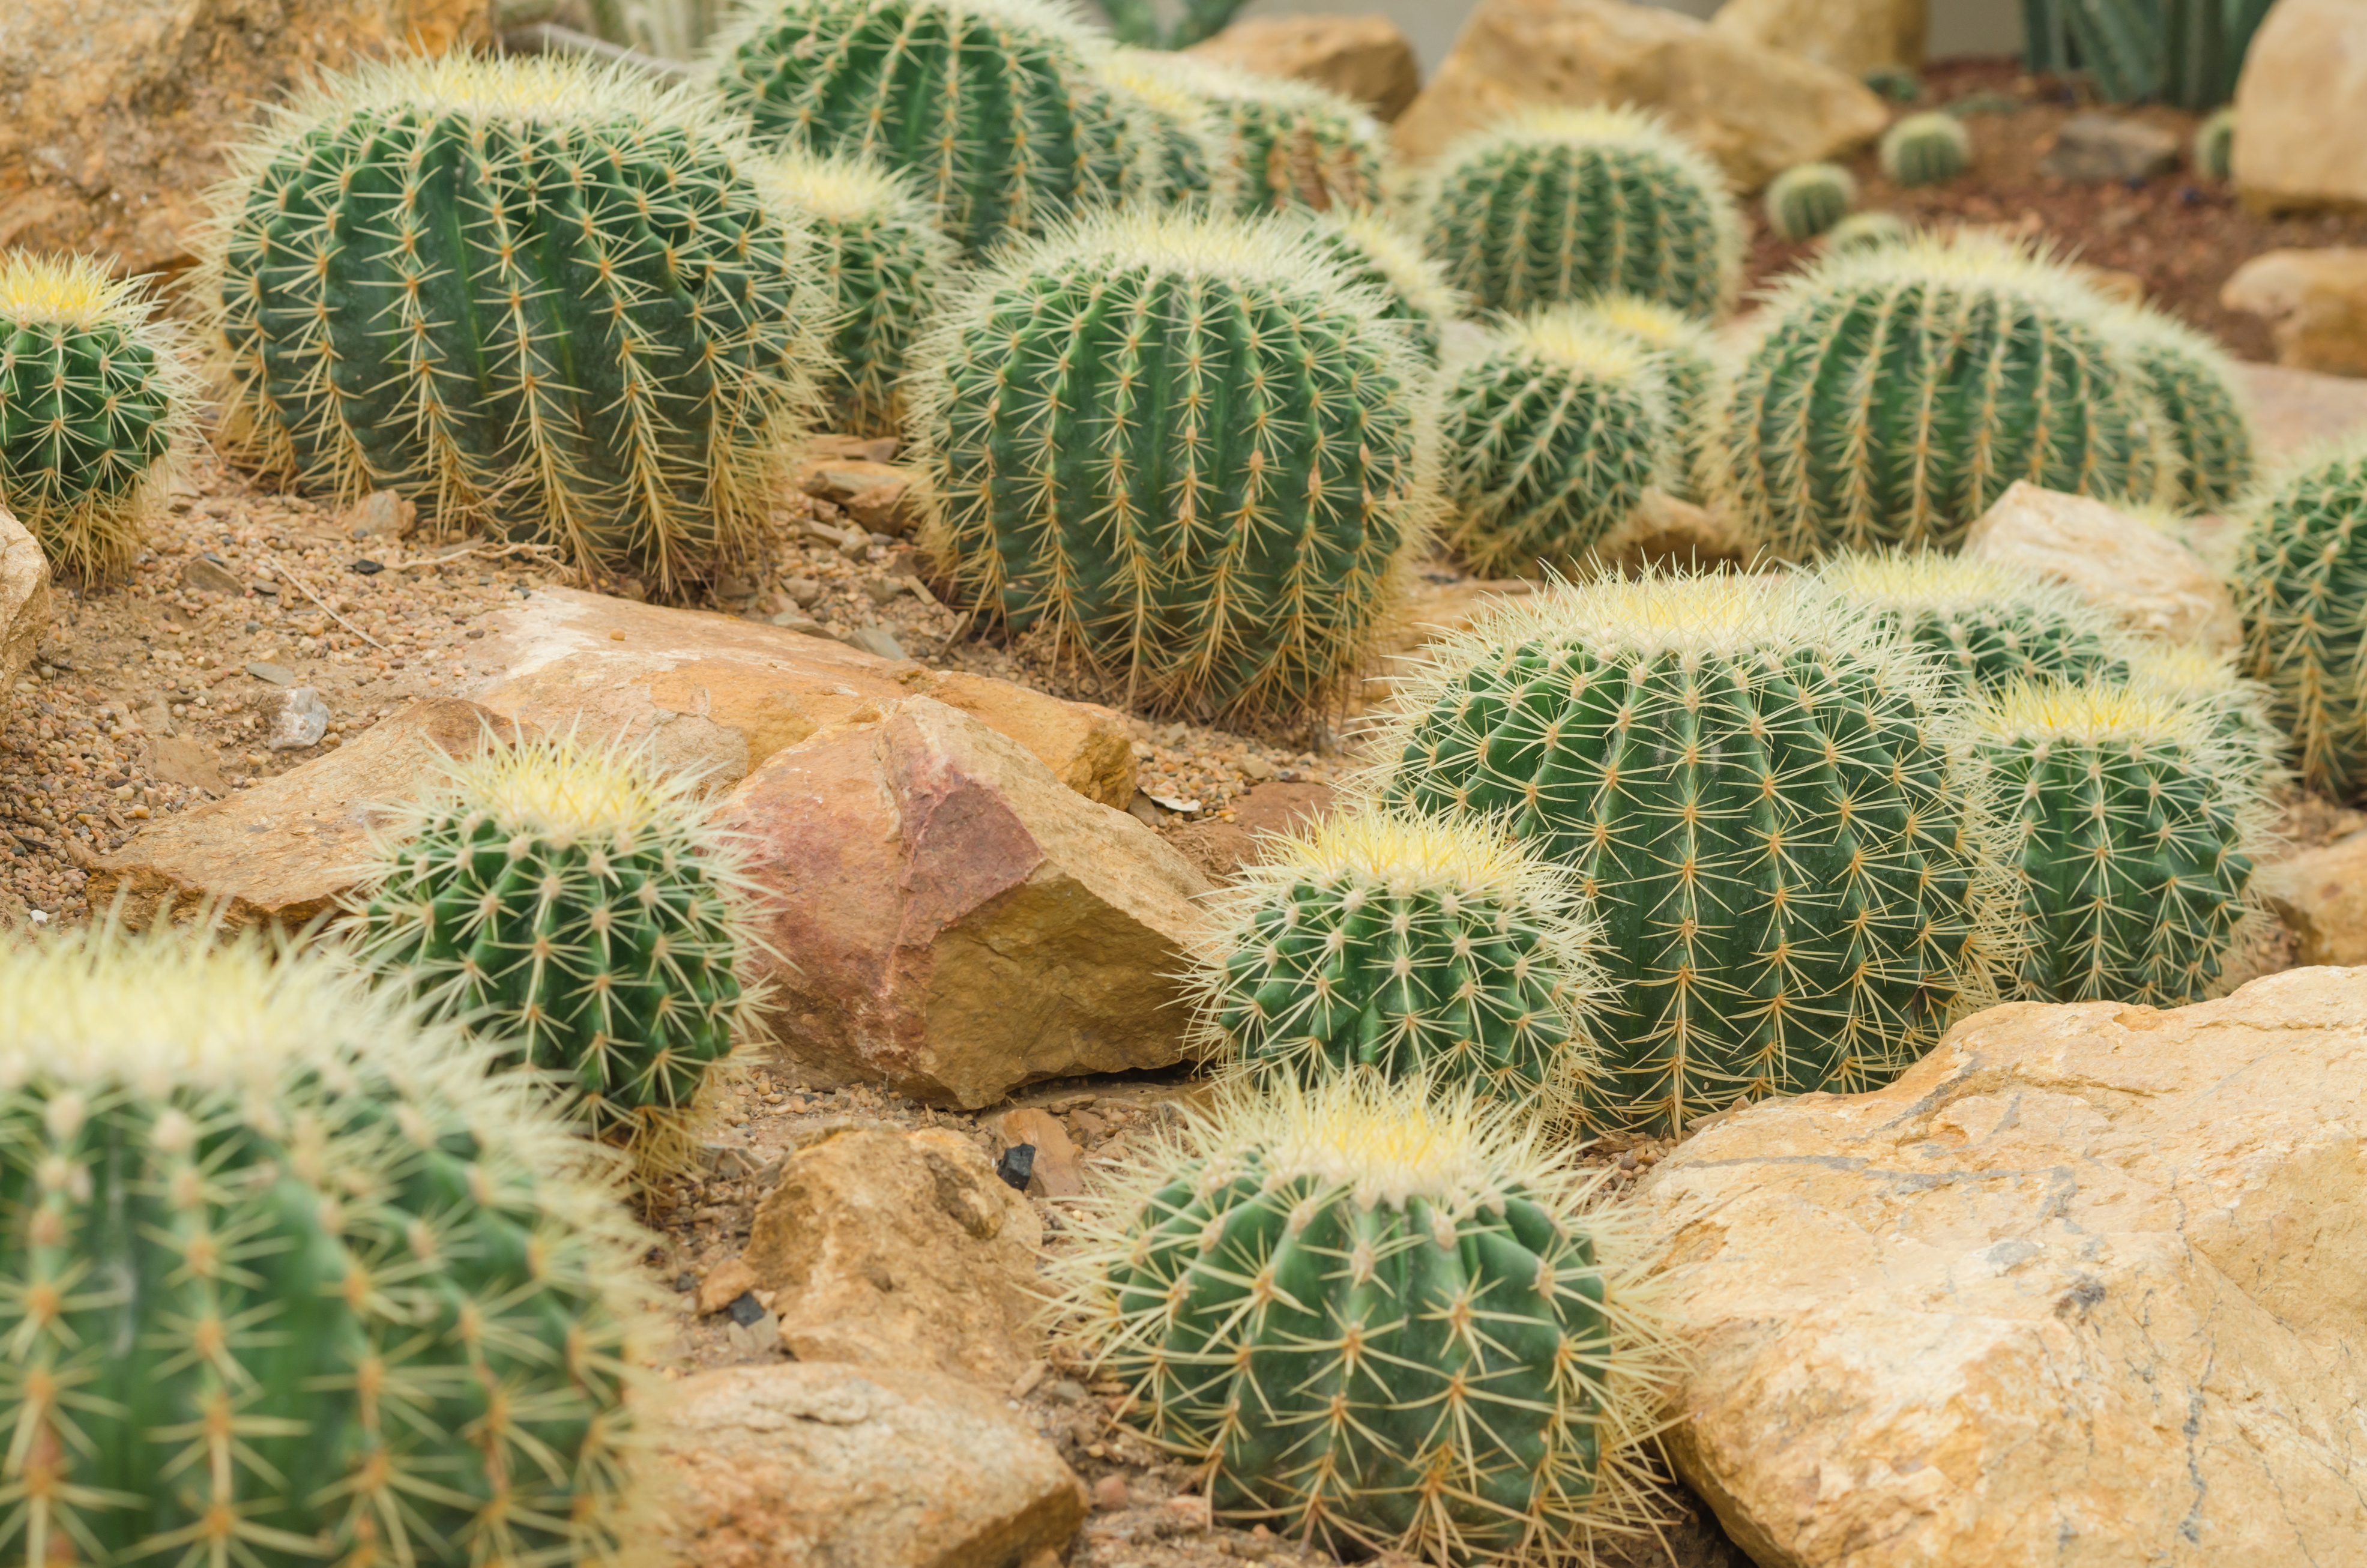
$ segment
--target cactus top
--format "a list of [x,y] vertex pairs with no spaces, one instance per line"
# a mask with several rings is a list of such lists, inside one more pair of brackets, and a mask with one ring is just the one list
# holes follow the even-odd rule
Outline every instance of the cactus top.
[[1463,313],[1467,301],[1445,279],[1443,271],[1426,256],[1418,241],[1381,208],[1363,207],[1331,210],[1308,215],[1318,231],[1337,231],[1369,259],[1371,266],[1408,309],[1436,320],[1450,320]]
[[1560,869],[1524,853],[1509,836],[1477,820],[1421,817],[1388,812],[1357,812],[1331,814],[1306,831],[1268,839],[1264,858],[1239,873],[1244,881],[1286,882],[1315,874],[1342,870],[1396,892],[1470,892],[1566,916],[1576,908],[1576,891]]
[[1973,613],[2022,604],[2045,612],[2050,619],[2091,630],[2100,637],[2112,638],[2113,623],[2074,589],[2008,562],[1923,551],[1849,551],[1830,557],[1816,574],[1816,580],[1855,603],[1902,615]]
[[803,210],[820,218],[845,225],[879,214],[934,228],[934,218],[904,177],[865,158],[822,154],[792,146],[771,153],[766,159],[781,188]]
[[79,327],[147,318],[153,311],[136,283],[111,278],[95,259],[78,255],[48,256],[15,251],[0,253],[0,320],[16,323],[36,322]]
[[2183,699],[2172,688],[2155,683],[2049,682],[2016,682],[1985,704],[1980,725],[1986,737],[2026,744],[2059,740],[2090,746],[2128,743],[2149,746],[2180,746],[2203,753],[2219,744],[2215,715],[2208,706]]
[[1693,317],[1665,302],[1622,291],[1603,294],[1587,302],[1586,310],[1593,321],[1607,329],[1627,336],[1657,351],[1678,350],[1714,358],[1716,353],[1716,335]]
[[1812,265],[1784,278],[1768,293],[1766,320],[1775,321],[1796,306],[1843,290],[1913,282],[2011,296],[2051,310],[2091,319],[2103,315],[2108,302],[2091,285],[2043,247],[1982,233],[1958,230],[1942,233],[1920,231],[1879,250],[1828,253]]
[[1601,318],[1592,301],[1546,308],[1506,320],[1499,325],[1492,338],[1497,350],[1529,354],[1607,380],[1644,389],[1656,418],[1666,419],[1666,410],[1658,404],[1665,399],[1653,349]]

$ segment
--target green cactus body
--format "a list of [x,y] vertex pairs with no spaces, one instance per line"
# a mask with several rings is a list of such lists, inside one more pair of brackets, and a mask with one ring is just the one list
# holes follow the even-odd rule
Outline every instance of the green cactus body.
[[88,258],[0,253],[0,503],[17,516],[57,571],[86,581],[118,575],[130,565],[169,472],[169,453],[186,421],[191,389],[176,332],[158,319],[138,284],[117,281]]
[[714,86],[726,105],[747,115],[759,139],[829,153],[864,155],[908,176],[949,236],[978,258],[1006,237],[1038,234],[1078,209],[1123,199],[1143,177],[1134,164],[1158,149],[1132,99],[1097,78],[1092,62],[1105,47],[1062,6],[1044,0],[786,0],[752,6],[718,51]]
[[2066,268],[2003,242],[1971,235],[1920,239],[1871,252],[1828,256],[1776,289],[1763,313],[1769,324],[1735,374],[1723,423],[1724,471],[1735,516],[1780,555],[1805,561],[1835,548],[1954,547],[1969,526],[2017,479],[2065,493],[2118,498],[2148,494],[2157,476],[2156,409],[2113,347],[2104,325],[2108,306]]
[[600,1137],[628,1148],[646,1171],[663,1175],[689,1160],[708,1090],[753,1015],[740,976],[750,949],[747,884],[728,845],[702,824],[688,778],[655,776],[643,758],[562,740],[496,747],[450,765],[445,786],[398,814],[378,845],[363,910],[365,960],[372,969],[568,1088]]
[[1799,244],[1825,233],[1850,213],[1856,201],[1856,184],[1846,169],[1829,163],[1813,163],[1784,169],[1769,186],[1763,201],[1770,226],[1782,240]]
[[1584,307],[1564,307],[1513,320],[1496,330],[1487,351],[1459,371],[1447,396],[1442,435],[1446,492],[1458,509],[1452,544],[1484,575],[1572,569],[1633,513],[1648,488],[1673,460],[1667,391],[1652,353],[1590,321]]
[[814,403],[813,369],[830,363],[817,332],[828,304],[812,284],[808,238],[754,153],[688,91],[660,91],[631,74],[546,56],[488,61],[455,56],[380,63],[325,83],[238,158],[201,294],[215,306],[231,389],[226,441],[243,459],[337,498],[398,488],[448,527],[481,520],[506,538],[557,544],[584,568],[636,571],[670,594],[750,552],[775,504],[787,449]]
[[1351,210],[1374,206],[1383,199],[1388,145],[1387,130],[1353,100],[1312,82],[1248,73],[1194,56],[1168,55],[1163,63],[1178,84],[1201,97],[1209,106],[1217,162],[1227,172],[1226,187],[1240,212]]
[[2232,106],[2216,110],[2203,121],[2194,133],[2191,153],[2192,167],[2200,177],[2224,184],[2232,179],[2232,165],[2237,123],[2236,112]]
[[1897,103],[1913,103],[1922,96],[1922,85],[1915,73],[1898,66],[1878,65],[1863,73],[1860,80],[1869,90]]
[[1444,281],[1443,271],[1421,250],[1419,244],[1381,212],[1370,209],[1308,214],[1307,235],[1324,257],[1353,284],[1377,292],[1384,301],[1384,316],[1403,324],[1423,359],[1434,368],[1441,360],[1444,324],[1460,314],[1462,300]]
[[1961,766],[1965,714],[1930,663],[1866,617],[1818,590],[1712,576],[1582,585],[1535,597],[1447,640],[1375,748],[1378,796],[1418,810],[1502,815],[1515,833],[1577,872],[1598,926],[1606,998],[1591,1022],[1601,1061],[1587,1090],[1590,1120],[1666,1135],[1699,1115],[1769,1093],[1854,1092],[1885,1084],[1926,1051],[1958,1013],[1984,1002],[2010,935],[2010,901],[1979,778]]
[[1856,211],[1840,221],[1821,236],[1821,249],[1828,254],[1840,255],[1874,250],[1912,240],[1917,232],[1913,225],[1890,211]]
[[1393,1081],[1412,1078],[1547,1116],[1571,1104],[1589,1053],[1581,1016],[1595,982],[1575,888],[1561,869],[1530,856],[1483,824],[1357,811],[1332,816],[1302,835],[1267,841],[1264,856],[1224,891],[1214,937],[1196,969],[1201,1034],[1211,1056],[1259,1075],[1280,1074],[1308,1085],[1337,1072],[1367,1069]]
[[1814,575],[1818,585],[1929,653],[1963,698],[1998,694],[2020,681],[2118,679],[2140,645],[2074,590],[2000,562],[1920,551],[1838,554],[1827,560]]
[[2053,1002],[2112,1001],[2169,1008],[2212,995],[2248,919],[2246,894],[2259,847],[2262,814],[2248,750],[2228,739],[2211,706],[2180,701],[2158,687],[2093,684],[2013,687],[1983,710],[1979,745],[2013,824],[2029,939],[2021,966],[2020,991],[2030,999]]
[[1704,471],[1711,424],[1717,412],[1720,355],[1715,332],[1684,313],[1657,302],[1625,294],[1608,294],[1589,302],[1580,319],[1644,348],[1653,356],[1666,395],[1666,422],[1674,455],[1660,481],[1683,500],[1697,501],[1711,488]]
[[1669,304],[1700,319],[1715,319],[1729,306],[1739,274],[1742,226],[1722,175],[1703,154],[1639,111],[1625,108],[1543,109],[1456,142],[1442,155],[1422,204],[1427,246],[1446,268],[1448,281],[1486,309],[1514,312],[1623,291]]
[[2307,459],[2253,505],[2231,583],[2245,625],[2244,672],[2267,685],[2277,726],[2291,737],[2303,783],[2347,801],[2359,797],[2367,784],[2367,445],[2351,445]]
[[1096,57],[1095,72],[1103,81],[1127,97],[1138,110],[1135,138],[1148,143],[1148,152],[1130,160],[1134,182],[1128,195],[1155,204],[1172,205],[1206,199],[1221,209],[1231,206],[1233,176],[1219,147],[1220,132],[1211,103],[1184,85],[1162,52],[1114,45]]
[[2232,361],[2213,341],[2157,310],[2123,307],[2105,317],[2105,337],[2133,369],[2161,412],[2163,431],[2176,456],[2164,478],[2168,486],[2163,501],[2191,515],[2224,509],[2249,489],[2255,468],[2254,441]]
[[778,190],[791,202],[813,235],[821,281],[834,303],[837,325],[830,346],[837,366],[821,390],[832,430],[862,436],[894,435],[900,427],[901,396],[898,386],[923,324],[958,265],[958,254],[936,228],[928,210],[897,176],[861,162],[784,151],[772,160]]
[[625,1505],[640,1233],[624,1219],[603,1158],[566,1132],[530,1082],[487,1080],[483,1056],[316,954],[194,940],[162,921],[144,937],[100,926],[0,949],[0,1412],[14,1440],[0,1466],[0,1548],[19,1562],[425,1562],[530,1568],[609,1561]]
[[1932,111],[1905,117],[1892,125],[1879,141],[1878,161],[1884,176],[1897,186],[1910,187],[1942,183],[1958,177],[1969,168],[1973,155],[1970,134],[1956,116],[1944,111]]
[[1401,560],[1425,538],[1434,506],[1426,370],[1376,295],[1349,285],[1286,218],[1243,222],[1190,213],[1132,211],[1087,221],[984,273],[939,315],[910,394],[932,512],[929,547],[963,593],[1017,631],[1044,626],[1141,704],[1161,710],[1282,718],[1329,699],[1352,676],[1393,603]]
[[1420,1562],[1457,1565],[1583,1561],[1593,1528],[1648,1524],[1649,1484],[1636,1456],[1670,1370],[1669,1339],[1638,1290],[1634,1243],[1614,1216],[1587,1206],[1591,1185],[1563,1161],[1534,1153],[1516,1119],[1359,1076],[1254,1097],[1235,1093],[1187,1124],[1182,1142],[1152,1149],[1081,1218],[1095,1244],[1064,1265],[1070,1319],[1102,1372],[1125,1383],[1131,1396],[1120,1417],[1189,1461],[1206,1462],[1216,1517],[1357,1557],[1392,1549]]

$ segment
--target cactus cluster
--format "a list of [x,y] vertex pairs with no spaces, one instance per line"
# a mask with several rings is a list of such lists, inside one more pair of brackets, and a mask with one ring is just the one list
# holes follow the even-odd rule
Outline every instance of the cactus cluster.
[[1711,422],[1716,417],[1720,356],[1716,334],[1698,321],[1664,304],[1625,294],[1609,294],[1590,301],[1580,318],[1589,324],[1629,342],[1651,354],[1664,389],[1667,432],[1673,454],[1659,482],[1682,499],[1697,500],[1711,488],[1703,466],[1707,459]]
[[2003,562],[1922,551],[1872,552],[1842,552],[1828,559],[1814,574],[1818,586],[1929,654],[1962,697],[1999,694],[2017,683],[2119,678],[2139,645],[2075,590]]
[[1959,177],[1970,165],[1973,149],[1969,133],[1957,117],[1942,110],[1907,116],[1892,125],[1880,140],[1877,158],[1885,177],[1897,186],[1909,187],[1942,183]]
[[1387,156],[1387,131],[1353,100],[1315,83],[1248,72],[1194,56],[1167,54],[1141,57],[1138,68],[1157,74],[1203,104],[1219,197],[1244,214],[1308,208],[1319,211],[1372,207],[1382,199]]
[[163,922],[136,938],[101,924],[0,951],[0,1415],[13,1437],[0,1466],[0,1548],[22,1562],[432,1562],[503,1568],[606,1561],[617,1545],[631,1434],[629,1343],[640,1308],[640,1235],[625,1220],[599,1151],[571,1136],[530,1082],[487,1077],[485,1057],[323,955],[203,940]]
[[1762,202],[1771,227],[1779,237],[1791,243],[1802,243],[1827,233],[1849,214],[1856,203],[1856,183],[1847,170],[1830,163],[1811,163],[1784,169],[1770,183]]
[[2252,506],[2231,584],[2245,623],[2244,671],[2269,687],[2272,718],[2291,739],[2304,784],[2348,801],[2367,788],[2367,446],[2354,445],[2319,453],[2304,461]]
[[2154,308],[2122,306],[2103,316],[2106,339],[2120,354],[2158,409],[2170,460],[2163,476],[2166,502],[2191,515],[2220,510],[2249,491],[2255,470],[2254,442],[2232,360],[2208,338]]
[[1444,324],[1461,313],[1461,298],[1446,284],[1442,269],[1421,251],[1419,243],[1401,230],[1382,211],[1369,208],[1307,215],[1306,222],[1310,242],[1351,283],[1377,292],[1383,301],[1383,315],[1403,326],[1422,358],[1434,368],[1441,362]]

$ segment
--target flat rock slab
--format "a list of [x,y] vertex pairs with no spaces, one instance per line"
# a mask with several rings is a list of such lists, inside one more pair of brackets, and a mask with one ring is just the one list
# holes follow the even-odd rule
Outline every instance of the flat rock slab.
[[2016,1004],[1968,1018],[1897,1084],[1868,1096],[1814,1095],[1758,1106],[1693,1137],[1662,1161],[1637,1197],[1673,1274],[1669,1302],[1693,1356],[1671,1437],[1677,1465],[1761,1568],[2320,1565],[2367,1563],[2367,970],[2302,969],[2255,981],[2227,999],[2180,1009]]

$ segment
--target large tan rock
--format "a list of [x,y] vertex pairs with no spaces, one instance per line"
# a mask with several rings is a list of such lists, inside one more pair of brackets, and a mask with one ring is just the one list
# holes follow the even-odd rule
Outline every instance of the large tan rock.
[[1005,1408],[1002,1399],[931,1374],[826,1364],[742,1366],[697,1375],[673,1392],[655,1425],[653,1451],[640,1471],[651,1511],[645,1545],[664,1568],[1012,1568],[1058,1561],[1088,1513],[1085,1490],[1048,1441]]
[[2269,323],[2280,366],[2344,377],[2367,377],[2367,249],[2329,247],[2270,251],[2248,260],[2223,285],[2220,301],[2225,309],[2263,316]]
[[1035,755],[962,711],[925,697],[896,703],[875,722],[827,733],[774,753],[733,790],[719,819],[753,843],[756,874],[776,897],[761,931],[778,954],[768,1008],[782,1061],[817,1085],[881,1081],[913,1097],[977,1108],[1036,1078],[1161,1066],[1181,1059],[1187,1017],[1173,978],[1200,918],[1192,902],[1208,881],[1135,818],[1063,788]]
[[186,266],[206,188],[227,174],[227,151],[258,110],[318,67],[337,68],[416,42],[429,51],[490,40],[487,0],[7,0],[0,8],[0,245],[82,250],[107,256],[130,273]]
[[1519,109],[1539,104],[1633,103],[1657,110],[1711,155],[1743,191],[1755,190],[1786,166],[1842,154],[1877,137],[1888,120],[1883,102],[1854,78],[1799,56],[1759,46],[1672,12],[1611,0],[1482,0],[1438,72],[1395,127],[1398,149],[1410,159],[1432,158],[1460,136]]
[[2251,412],[2255,437],[2264,456],[2282,458],[2327,441],[2367,431],[2367,381],[2271,365],[2237,362],[2238,377]]
[[2277,0],[2249,45],[2236,93],[2237,121],[2232,173],[2238,194],[2250,207],[2268,211],[2367,202],[2367,142],[2357,131],[2367,120],[2367,6],[2357,0]]
[[51,623],[53,615],[49,564],[39,544],[5,506],[0,506],[0,692],[5,692],[33,658]]
[[2225,585],[2193,551],[2154,526],[2098,500],[2051,491],[2018,481],[1968,529],[1964,547],[1965,556],[2006,562],[2070,585],[2133,631],[2223,653],[2232,652],[2241,640],[2241,622]]
[[1420,87],[1419,64],[1410,41],[1394,21],[1382,15],[1344,16],[1324,14],[1250,18],[1238,21],[1187,51],[1251,73],[1310,81],[1341,93],[1360,103],[1382,121],[1395,120],[1413,100]]
[[1760,48],[1789,51],[1857,79],[1880,67],[1920,69],[1924,60],[1929,27],[1927,0],[1728,0],[1716,13],[1711,26],[1719,32]]
[[743,1261],[772,1298],[783,1344],[796,1358],[936,1372],[1002,1389],[1040,1354],[1042,1301],[1035,1287],[1042,1226],[1029,1202],[1002,1181],[976,1142],[948,1129],[931,1128],[910,1133],[878,1128],[843,1131],[796,1152],[757,1209]]
[[1104,708],[1068,702],[1008,682],[959,671],[934,671],[917,661],[883,659],[827,639],[713,613],[677,609],[576,590],[545,589],[493,618],[481,658],[501,672],[471,697],[493,710],[554,730],[648,741],[666,766],[705,767],[722,784],[739,780],[777,751],[827,730],[871,722],[885,706],[919,694],[960,709],[1029,749],[1066,784],[1093,800],[1121,806],[1133,798],[1136,771],[1131,742],[1116,717]]
[[2263,868],[2255,875],[2254,889],[2293,938],[2295,961],[2304,965],[2367,966],[2367,834],[2355,834]]
[[1669,1438],[1678,1467],[1760,1568],[2048,1564],[2112,1568],[2367,1563],[2367,1365],[2358,1354],[2367,1311],[2367,971],[2304,969],[2256,981],[2227,999],[2173,1011],[2110,1005],[2001,1006],[1965,1021],[1899,1082],[1869,1096],[1808,1096],[1759,1106],[1694,1136],[1660,1163],[1638,1198],[1672,1273],[1668,1301],[1693,1355]]

